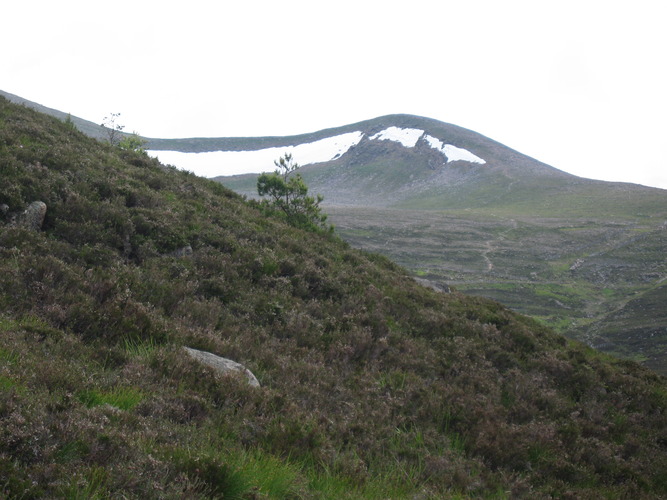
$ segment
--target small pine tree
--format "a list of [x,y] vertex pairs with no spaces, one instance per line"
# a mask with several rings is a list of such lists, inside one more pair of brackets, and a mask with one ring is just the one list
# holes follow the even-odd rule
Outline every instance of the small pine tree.
[[293,159],[291,154],[287,153],[274,162],[276,169],[273,173],[263,173],[258,177],[257,186],[258,194],[263,197],[268,197],[263,202],[263,206],[284,215],[289,222],[296,226],[313,229],[325,229],[327,216],[323,214],[319,205],[324,200],[320,194],[316,197],[308,196],[308,188],[300,174],[295,172],[300,167]]

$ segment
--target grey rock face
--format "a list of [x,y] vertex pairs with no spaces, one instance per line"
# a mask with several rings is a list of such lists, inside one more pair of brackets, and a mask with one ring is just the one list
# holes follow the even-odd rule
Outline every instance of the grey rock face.
[[18,227],[22,227],[36,231],[41,230],[47,210],[47,207],[45,203],[40,201],[33,201],[24,212],[10,218],[10,224]]
[[219,373],[224,374],[238,372],[244,375],[250,385],[254,387],[259,387],[260,385],[258,381],[252,372],[239,363],[207,352],[194,349],[184,346],[183,348],[187,354],[196,360],[206,365],[211,367]]

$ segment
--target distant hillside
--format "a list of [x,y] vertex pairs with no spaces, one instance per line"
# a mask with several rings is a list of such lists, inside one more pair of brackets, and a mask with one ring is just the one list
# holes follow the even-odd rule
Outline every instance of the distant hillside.
[[[381,255],[356,250],[331,233],[298,230],[215,182],[161,164],[142,153],[123,150],[85,136],[62,122],[0,98],[0,495],[4,498],[296,498],[300,499],[419,498],[659,498],[667,496],[667,381],[644,367],[596,352],[488,299],[432,290],[417,283],[408,273]],[[253,373],[260,386],[248,384],[246,372],[220,374],[184,346],[236,361]]]
[[88,136],[100,139],[106,139],[107,135],[99,123],[95,123],[72,115],[68,113],[53,109],[15,95],[0,90],[0,95],[11,102],[28,107],[63,121],[70,119],[78,129]]

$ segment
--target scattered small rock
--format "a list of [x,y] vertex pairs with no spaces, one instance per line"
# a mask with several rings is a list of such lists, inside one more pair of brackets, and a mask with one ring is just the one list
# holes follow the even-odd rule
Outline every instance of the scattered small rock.
[[193,250],[191,246],[192,245],[187,245],[172,252],[171,255],[178,258],[183,257],[191,256],[193,254]]
[[414,277],[415,281],[425,287],[430,288],[438,292],[445,293],[451,293],[451,289],[448,285],[444,284],[436,283],[432,281],[422,278]]
[[577,269],[583,265],[585,261],[583,259],[579,258],[577,259],[576,259],[574,263],[570,266],[569,270],[572,271],[576,270]]
[[240,372],[245,376],[249,384],[254,387],[260,387],[260,384],[252,372],[239,363],[207,352],[194,349],[184,346],[183,348],[187,354],[196,360],[206,365],[211,367],[218,372],[222,374],[226,374],[232,372]]

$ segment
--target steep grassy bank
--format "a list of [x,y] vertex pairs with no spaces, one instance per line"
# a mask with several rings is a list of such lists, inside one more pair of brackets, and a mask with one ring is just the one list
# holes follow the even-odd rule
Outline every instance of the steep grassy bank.
[[[634,363],[610,358],[562,337],[490,300],[435,292],[420,286],[403,270],[383,257],[355,250],[333,236],[297,230],[271,218],[220,185],[164,166],[138,153],[123,152],[83,136],[61,122],[0,100],[0,203],[16,214],[38,199],[47,205],[46,217],[39,232],[11,224],[7,215],[0,225],[0,493],[9,498],[527,498],[655,497],[667,494],[666,380]],[[234,377],[220,377],[182,354],[182,345],[209,351],[245,364],[263,385],[256,389]]]

